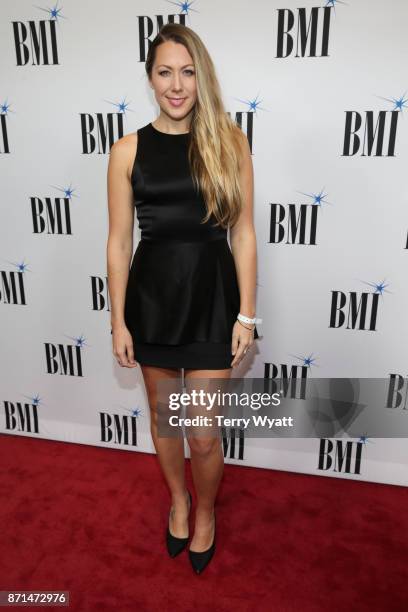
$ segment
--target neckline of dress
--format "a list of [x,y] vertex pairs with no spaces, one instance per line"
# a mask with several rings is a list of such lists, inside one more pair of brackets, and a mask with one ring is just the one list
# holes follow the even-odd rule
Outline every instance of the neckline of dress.
[[165,136],[169,136],[173,137],[173,136],[177,137],[182,136],[186,136],[190,134],[190,131],[182,133],[175,133],[177,134],[162,132],[164,131],[159,130],[154,126],[153,125],[151,121],[149,124],[149,125],[153,130],[153,131]]

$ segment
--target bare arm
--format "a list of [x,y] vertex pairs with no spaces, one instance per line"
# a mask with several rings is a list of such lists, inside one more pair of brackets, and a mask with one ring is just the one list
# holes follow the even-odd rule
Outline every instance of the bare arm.
[[107,244],[107,262],[108,286],[111,308],[111,324],[114,337],[114,353],[121,365],[129,365],[126,354],[131,362],[133,358],[133,348],[130,335],[125,325],[124,314],[125,296],[133,247],[134,201],[132,188],[129,177],[129,161],[134,153],[134,141],[126,136],[119,140],[111,147],[107,178],[109,225],[109,232]]
[[[253,169],[250,149],[247,137],[243,133],[240,169],[240,180],[243,197],[243,208],[236,223],[230,229],[230,236],[231,250],[234,258],[240,294],[240,313],[254,319],[256,312],[255,303],[257,258],[256,249],[256,239],[253,221]],[[232,367],[238,365],[254,341],[253,331],[254,325],[245,327],[237,320],[234,325],[232,336],[232,352],[233,356]]]
[[240,313],[251,318],[255,318],[256,274],[257,263],[256,242],[256,237],[253,222],[253,183],[254,185],[252,160],[248,140],[244,134],[240,175],[240,179],[243,196],[243,209],[237,221],[230,231],[231,250],[233,254],[237,272],[238,281],[240,292]]

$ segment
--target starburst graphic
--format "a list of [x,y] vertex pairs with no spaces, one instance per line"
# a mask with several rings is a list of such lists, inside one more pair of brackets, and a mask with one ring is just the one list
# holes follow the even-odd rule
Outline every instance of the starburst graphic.
[[82,348],[85,346],[90,346],[85,343],[85,337],[81,334],[80,336],[76,337],[74,337],[66,335],[64,336],[74,341],[76,346]]
[[41,404],[42,405],[43,403],[38,394],[35,396],[28,396],[24,395],[22,396],[29,400],[31,404],[37,406]]
[[179,7],[180,9],[179,15],[185,13],[183,14],[189,15],[190,11],[199,12],[195,9],[190,7],[194,2],[194,0],[190,2],[175,2],[171,0],[167,0],[167,2],[168,2]]
[[70,183],[69,187],[65,188],[58,187],[54,185],[51,185],[51,188],[52,187],[63,193],[64,193],[64,197],[70,199],[72,198],[72,196],[78,197],[78,195],[76,194],[74,194],[75,189],[72,188],[72,184]]
[[248,110],[256,115],[258,109],[267,111],[265,110],[268,110],[259,106],[260,102],[262,101],[258,100],[259,96],[259,91],[257,95],[253,100],[245,100],[237,98],[234,99],[248,106]]
[[142,410],[137,406],[133,408],[128,408],[122,405],[119,405],[120,408],[124,411],[128,413],[131,417],[135,417],[138,418],[143,415]]
[[0,104],[0,114],[4,115],[8,115],[10,111],[11,112],[15,112],[10,109],[10,104],[8,104],[8,100],[6,98],[6,101]]
[[325,6],[326,7],[332,7],[335,14],[335,8],[337,4],[340,4],[347,5],[347,3],[341,0],[327,0]]
[[302,356],[298,356],[290,354],[290,356],[300,360],[304,366],[308,367],[310,370],[312,365],[318,367],[317,364],[314,363],[315,360],[316,359],[311,356],[314,354],[310,354],[308,357]]
[[368,434],[364,434],[364,435],[359,436],[357,442],[363,443],[365,445],[368,443],[373,443],[373,442],[370,438],[369,440]]
[[374,288],[373,294],[378,294],[383,295],[384,290],[385,291],[389,293],[393,293],[389,291],[384,288],[390,285],[386,284],[385,283],[385,279],[384,279],[379,283],[375,283],[363,281],[359,281]]
[[141,410],[137,407],[133,409],[131,413],[133,417],[134,416],[138,418],[142,413]]
[[16,267],[17,267],[18,271],[19,272],[23,273],[27,271],[25,270],[28,270],[27,265],[24,261],[21,263],[12,262],[8,260],[6,260],[7,262]]
[[394,108],[390,109],[393,110],[398,110],[402,112],[404,108],[407,108],[408,98],[405,98],[407,91],[405,91],[403,95],[399,98],[387,98],[380,96],[375,96],[378,98],[394,104]]
[[133,110],[128,108],[130,102],[125,103],[125,98],[120,102],[112,102],[108,100],[104,101],[118,108],[118,112],[124,114],[126,117],[126,112],[129,111],[134,112]]
[[49,7],[45,8],[38,6],[35,7],[38,8],[38,9],[48,13],[50,17],[51,20],[55,20],[57,23],[59,18],[65,18],[63,19],[67,18],[60,14],[61,9],[63,8],[58,8],[58,2],[53,8],[49,8]]
[[321,206],[323,203],[328,204],[333,204],[324,199],[327,195],[327,192],[326,194],[322,193],[324,192],[324,187],[318,194],[312,193],[312,194],[299,191],[296,192],[299,193],[308,197],[312,198],[313,202],[311,203],[314,205]]

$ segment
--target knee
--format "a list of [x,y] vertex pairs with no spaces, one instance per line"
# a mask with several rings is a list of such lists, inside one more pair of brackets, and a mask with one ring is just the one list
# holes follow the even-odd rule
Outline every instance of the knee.
[[188,441],[191,453],[204,457],[210,455],[217,450],[220,445],[220,440],[216,437],[208,439],[208,438],[192,437],[187,439]]

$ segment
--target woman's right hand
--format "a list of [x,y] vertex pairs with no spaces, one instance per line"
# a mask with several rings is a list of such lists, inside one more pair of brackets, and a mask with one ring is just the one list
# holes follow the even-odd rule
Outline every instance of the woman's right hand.
[[113,353],[117,360],[120,366],[132,368],[138,365],[134,358],[133,345],[133,340],[129,331],[125,325],[112,328],[112,335]]

